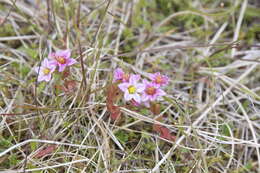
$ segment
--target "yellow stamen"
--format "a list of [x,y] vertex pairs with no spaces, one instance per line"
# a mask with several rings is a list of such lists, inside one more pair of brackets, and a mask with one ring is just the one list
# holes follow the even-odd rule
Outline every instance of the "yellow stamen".
[[156,91],[156,88],[152,87],[147,87],[149,88],[146,88],[145,92],[149,95],[154,95]]
[[50,73],[50,69],[48,68],[44,68],[43,71],[44,74],[47,75]]
[[136,90],[135,86],[132,85],[128,87],[128,90],[129,94],[133,94],[137,91]]
[[159,84],[163,82],[163,80],[161,76],[157,76],[155,80],[155,83]]
[[54,58],[61,64],[65,64],[66,63],[66,59],[64,57],[58,56]]

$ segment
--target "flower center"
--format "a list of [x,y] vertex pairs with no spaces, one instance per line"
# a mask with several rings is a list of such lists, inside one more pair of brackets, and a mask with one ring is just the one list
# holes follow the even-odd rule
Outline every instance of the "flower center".
[[44,68],[43,71],[44,75],[48,75],[50,73],[50,69],[48,68]]
[[148,95],[154,95],[156,92],[156,88],[152,87],[147,87],[145,91]]
[[65,64],[66,63],[66,59],[64,57],[58,56],[54,58],[61,64]]
[[136,91],[136,87],[132,85],[128,87],[128,90],[129,94],[134,94]]
[[160,84],[163,82],[163,78],[161,76],[157,76],[155,80],[155,83]]

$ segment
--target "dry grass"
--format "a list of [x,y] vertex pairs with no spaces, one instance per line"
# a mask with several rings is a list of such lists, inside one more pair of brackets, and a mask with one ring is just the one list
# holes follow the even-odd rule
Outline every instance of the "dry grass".
[[[150,0],[0,0],[0,173],[24,172],[128,172],[211,173],[229,173],[260,172],[260,49],[259,2],[255,0],[209,1]],[[111,82],[112,72],[118,66],[147,78],[148,73],[159,71],[169,76],[172,80],[166,90],[168,94],[161,103],[161,114],[165,118],[160,122],[156,121],[156,117],[146,109],[134,110],[122,108],[123,117],[120,122],[114,123],[110,120],[106,105],[106,86]],[[68,95],[54,88],[61,82],[58,76],[49,83],[36,83],[36,75],[33,70],[50,51],[71,48],[74,56],[80,63],[72,68],[70,78],[78,81],[78,89]],[[169,141],[159,137],[152,129],[152,125],[156,122],[169,128],[176,137],[176,141]]]

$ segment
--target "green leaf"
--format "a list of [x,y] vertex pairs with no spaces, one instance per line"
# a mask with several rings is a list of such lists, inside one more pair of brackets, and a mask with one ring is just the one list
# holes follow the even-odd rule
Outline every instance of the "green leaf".
[[117,132],[116,131],[115,135],[119,141],[125,144],[128,140],[129,138],[128,134],[121,130]]
[[13,154],[8,157],[9,162],[9,166],[14,166],[18,164],[18,163],[22,161],[18,159],[16,155]]
[[31,69],[30,68],[26,66],[22,66],[20,71],[23,77],[24,77],[29,73]]
[[30,145],[31,151],[35,151],[37,148],[37,143],[35,142],[31,142]]
[[42,83],[39,83],[38,87],[38,91],[39,93],[43,91],[46,86],[46,83],[44,82],[40,82]]

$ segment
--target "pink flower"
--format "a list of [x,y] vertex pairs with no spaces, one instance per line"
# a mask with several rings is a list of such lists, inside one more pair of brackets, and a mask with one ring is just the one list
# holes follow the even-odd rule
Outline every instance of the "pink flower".
[[148,82],[147,80],[143,80],[144,86],[145,84],[145,89],[142,93],[142,101],[145,102],[154,101],[160,97],[166,95],[166,94],[161,88],[160,90],[160,86],[152,82]]
[[157,73],[151,74],[150,74],[149,78],[151,79],[153,83],[159,86],[164,86],[168,84],[169,82],[169,78],[165,75],[161,75],[158,71]]
[[141,98],[140,93],[144,91],[145,87],[144,84],[140,83],[138,83],[139,79],[140,79],[140,75],[130,75],[129,81],[128,82],[124,82],[118,85],[119,89],[123,91],[124,93],[124,98],[127,102],[128,101],[132,99],[138,103],[142,102],[141,101]]
[[70,66],[76,63],[78,61],[74,60],[76,59],[70,58],[71,54],[71,51],[69,50],[60,50],[54,53],[50,53],[48,56],[48,57],[51,61],[51,63],[59,67],[59,72],[65,71],[63,70],[67,67],[65,66]]
[[33,70],[37,71],[35,72],[40,74],[39,75],[37,81],[46,81],[46,82],[50,81],[52,74],[55,70],[56,66],[52,64],[51,63],[48,59],[44,59],[40,67],[37,67]]
[[127,74],[120,68],[116,68],[114,72],[114,80],[112,81],[116,82],[114,81],[128,82],[129,80],[129,76],[130,78],[129,74]]

